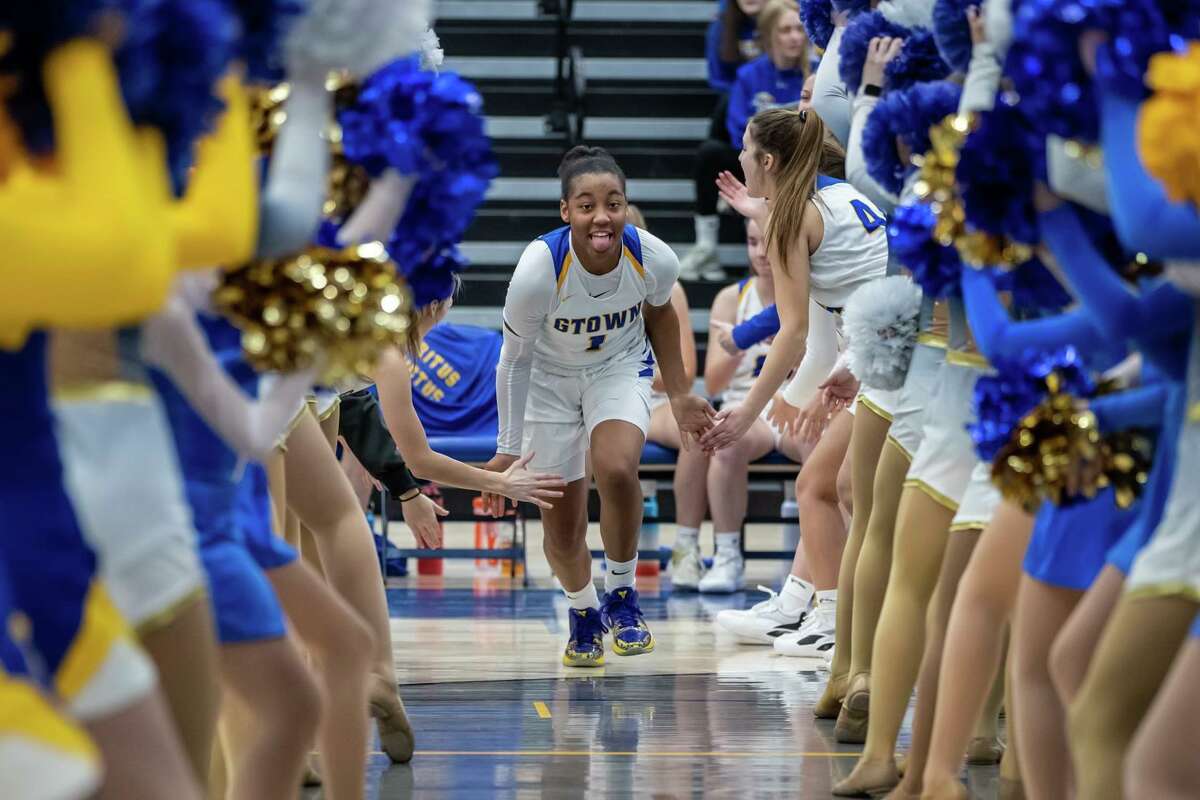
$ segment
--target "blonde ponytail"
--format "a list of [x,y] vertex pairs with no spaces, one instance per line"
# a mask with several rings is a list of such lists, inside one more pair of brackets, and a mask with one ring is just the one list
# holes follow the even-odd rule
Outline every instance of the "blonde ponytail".
[[800,236],[808,202],[815,195],[817,175],[836,155],[826,142],[826,128],[818,115],[804,110],[784,109],[769,109],[756,114],[746,126],[761,157],[769,153],[775,160],[775,196],[769,198],[771,210],[765,233],[769,250],[775,253],[785,274],[789,274],[788,249]]

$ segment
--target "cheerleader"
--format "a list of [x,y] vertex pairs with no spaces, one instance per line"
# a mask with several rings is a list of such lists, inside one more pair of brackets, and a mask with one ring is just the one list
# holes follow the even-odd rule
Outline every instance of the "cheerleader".
[[[625,174],[605,150],[580,146],[567,153],[558,169],[562,184],[561,216],[566,226],[531,243],[516,268],[504,309],[504,344],[496,380],[500,425],[497,453],[487,468],[503,473],[524,457],[535,470],[559,474],[567,484],[565,495],[544,516],[547,556],[570,601],[570,637],[562,662],[568,666],[598,666],[603,663],[603,632],[612,629],[614,651],[622,656],[652,652],[655,642],[644,620],[634,584],[642,507],[637,471],[649,419],[650,380],[656,359],[686,448],[708,424],[712,410],[706,401],[689,394],[679,350],[679,322],[669,302],[679,269],[674,253],[654,236],[626,224]],[[591,560],[585,541],[587,511],[584,460],[589,447],[602,507],[601,529],[607,555],[606,598],[603,608],[591,578]],[[491,501],[492,511],[501,511],[503,504]]]
[[[771,400],[794,364],[805,354],[810,297],[827,312],[838,314],[853,290],[885,274],[887,255],[883,215],[849,184],[839,182],[818,188],[818,172],[841,172],[842,148],[826,136],[826,128],[815,112],[774,109],[758,113],[747,126],[740,161],[747,178],[746,190],[751,197],[769,198],[758,206],[756,222],[765,230],[781,325],[751,390],[738,406],[720,411],[717,425],[700,441],[705,450],[718,451],[740,439]],[[849,441],[850,417],[837,414],[809,460],[811,475],[801,475],[807,499],[804,544],[819,604],[806,628],[797,632],[809,654],[825,654],[832,646],[836,612],[836,586],[845,525],[837,502],[836,478]]]
[[[39,281],[25,281],[4,312],[4,341],[19,348],[0,357],[13,393],[4,404],[12,435],[1,506],[7,529],[2,559],[12,575],[13,604],[33,622],[29,647],[39,655],[48,681],[94,736],[106,763],[106,788],[116,794],[200,796],[156,690],[153,666],[134,645],[128,628],[96,577],[96,558],[84,542],[66,487],[47,398],[45,335],[28,335],[31,327],[43,324],[105,325],[136,319],[159,305],[175,267],[164,205],[138,179],[140,154],[121,104],[115,73],[104,45],[76,40],[51,51],[45,61],[45,84],[57,135],[59,171],[54,179],[36,176],[28,163],[8,163],[8,180],[0,189],[0,204],[9,204],[10,240],[20,270],[37,269]],[[146,159],[150,172],[165,179],[165,164]],[[64,764],[63,780],[79,772]],[[109,275],[125,288],[113,293]],[[81,657],[91,666],[80,672],[77,665]]]

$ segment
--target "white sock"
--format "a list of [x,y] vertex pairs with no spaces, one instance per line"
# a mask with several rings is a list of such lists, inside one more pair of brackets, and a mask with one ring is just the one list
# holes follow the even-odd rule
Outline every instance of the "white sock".
[[686,549],[691,550],[698,549],[699,545],[698,539],[700,530],[698,528],[678,526],[674,545],[675,549]]
[[836,618],[837,598],[837,589],[830,589],[816,592],[817,606],[817,612],[828,625],[832,626]]
[[605,579],[605,593],[610,593],[616,589],[624,587],[634,587],[638,559],[636,554],[632,560],[622,562],[616,561],[606,554],[607,568]]
[[796,614],[807,609],[813,598],[815,589],[811,583],[793,575],[789,575],[780,594],[781,607],[784,612],[790,614]]
[[694,217],[696,238],[695,243],[697,247],[717,248],[720,219],[718,215],[698,215]]
[[741,536],[740,532],[717,532],[714,536],[717,552],[726,551],[736,554],[740,557],[740,542]]
[[571,608],[576,609],[585,609],[592,608],[599,609],[600,604],[598,594],[594,582],[589,580],[585,587],[576,592],[571,592],[564,589],[564,593],[568,599]]

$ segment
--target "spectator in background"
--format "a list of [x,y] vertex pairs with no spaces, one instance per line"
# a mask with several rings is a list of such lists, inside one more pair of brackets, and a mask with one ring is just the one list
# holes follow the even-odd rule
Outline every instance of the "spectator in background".
[[716,177],[725,170],[742,176],[737,158],[745,125],[753,114],[770,107],[797,104],[804,106],[810,101],[812,85],[808,78],[808,40],[800,20],[796,0],[769,0],[758,15],[758,28],[766,53],[741,66],[731,87],[722,124],[714,123],[708,139],[699,147],[694,175],[696,189],[695,246],[681,261],[680,278],[687,279],[725,280],[718,254],[719,222]]
[[764,0],[721,0],[714,18],[710,23],[706,32],[706,56],[709,85],[724,96],[730,90],[740,66],[760,55],[762,51],[758,36],[756,18],[764,5]]

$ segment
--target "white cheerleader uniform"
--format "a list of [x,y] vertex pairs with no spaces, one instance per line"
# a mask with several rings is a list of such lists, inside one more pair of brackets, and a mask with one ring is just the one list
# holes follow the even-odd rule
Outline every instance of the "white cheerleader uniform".
[[[1200,601],[1200,496],[1195,489],[1195,475],[1200,472],[1200,422],[1187,418],[1181,428],[1176,454],[1175,473],[1162,518],[1153,535],[1135,559],[1126,584],[1128,592],[1141,596],[1182,596],[1194,601]],[[1192,408],[1200,399],[1200,323],[1193,334],[1189,358],[1187,380],[1187,407]]]
[[620,235],[621,256],[615,269],[604,275],[592,275],[578,262],[570,243],[570,228],[565,226],[530,243],[513,273],[503,313],[504,343],[497,372],[497,397],[499,416],[498,454],[535,453],[530,469],[559,475],[568,482],[582,478],[592,430],[601,422],[615,419],[629,422],[645,433],[649,426],[651,385],[654,363],[642,316],[643,302],[658,308],[667,305],[679,271],[678,259],[668,245],[647,232],[628,225]]
[[[922,440],[909,468],[904,486],[918,488],[935,501],[954,512],[958,513],[978,461],[967,428],[972,412],[972,397],[976,380],[990,368],[984,356],[960,349],[953,349],[948,351],[936,379],[936,386],[925,417]],[[966,320],[961,307],[952,304],[951,332],[960,331],[965,344]],[[977,520],[963,520],[957,522],[977,524]],[[980,512],[970,509],[972,517]]]
[[[783,392],[784,399],[796,407],[802,407],[834,367],[837,358],[841,311],[852,294],[864,284],[886,276],[888,260],[885,216],[862,193],[846,182],[820,177],[813,201],[821,217],[823,228],[822,239],[816,250],[809,255],[810,293],[809,336],[805,356],[795,376]],[[822,316],[821,309],[829,314]]]
[[[721,395],[722,407],[727,408],[735,406],[743,402],[749,393],[765,362],[771,345],[766,341],[761,341],[745,350],[728,385]],[[734,324],[741,324],[765,309],[757,290],[756,278],[751,277],[738,282],[738,296]],[[774,445],[778,446],[782,434],[767,417],[768,405],[759,416],[771,427]]]

